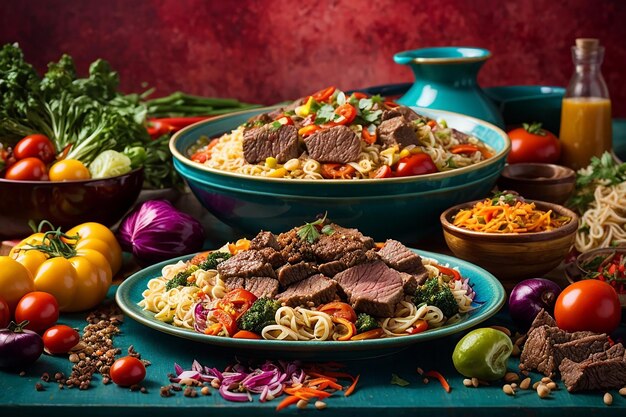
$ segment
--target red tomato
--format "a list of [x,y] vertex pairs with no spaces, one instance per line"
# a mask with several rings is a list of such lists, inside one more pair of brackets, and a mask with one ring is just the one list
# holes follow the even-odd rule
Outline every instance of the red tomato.
[[47,136],[40,134],[33,134],[25,137],[18,142],[14,148],[13,153],[16,159],[19,160],[31,157],[35,157],[41,159],[45,164],[53,161],[56,153],[54,145]]
[[229,335],[233,335],[238,331],[237,323],[235,317],[233,317],[237,314],[231,314],[223,310],[217,309],[212,312],[213,316],[224,328]]
[[253,332],[244,330],[240,330],[234,334],[232,338],[247,339],[261,339],[261,336]]
[[55,297],[48,293],[39,291],[35,291],[26,294],[21,298],[16,307],[15,314],[16,323],[20,323],[27,319],[29,323],[26,328],[39,333],[49,328],[55,324],[59,316],[59,310],[57,301]]
[[4,298],[0,297],[0,329],[2,328],[6,328],[10,322],[11,316],[11,312],[8,304]]
[[405,176],[410,176],[434,173],[439,171],[437,167],[429,155],[422,152],[420,152],[400,159],[397,165],[395,175],[400,177]]
[[18,161],[6,169],[5,179],[16,180],[35,180],[33,181],[47,180],[48,178],[46,166],[42,160],[34,157],[28,157]]
[[317,92],[312,95],[313,99],[319,102],[323,102],[328,100],[332,95],[335,91],[336,88],[334,86],[330,86]]
[[117,359],[110,368],[110,376],[114,383],[120,386],[125,386],[123,387],[139,384],[145,377],[146,373],[146,369],[142,361],[134,357],[128,356]]
[[69,352],[79,342],[80,337],[77,331],[70,327],[65,325],[55,325],[46,330],[43,335],[44,346],[50,354],[64,354]]
[[236,320],[240,318],[252,305],[258,298],[252,293],[244,289],[236,289],[229,292],[218,302],[217,307],[223,310],[232,316]]
[[351,165],[345,164],[329,163],[321,164],[321,174],[324,178],[329,179],[349,179],[354,176],[355,170]]
[[388,178],[393,176],[393,174],[391,168],[387,165],[382,165],[381,167],[376,170],[373,176],[373,178]]
[[617,328],[621,320],[621,305],[616,291],[608,284],[598,280],[588,279],[571,284],[563,290],[557,299],[555,307],[554,314],[558,327],[567,331],[592,331],[598,333],[610,333]]
[[557,137],[553,134],[541,128],[541,123],[534,123],[529,125],[525,123],[523,128],[513,129],[507,133],[511,141],[511,150],[506,161],[511,164],[526,162],[547,163],[556,163],[560,157],[560,143]]
[[357,316],[353,308],[349,304],[342,302],[336,301],[324,305],[319,308],[319,311],[324,312],[334,317],[338,318],[342,318],[347,320],[351,322],[356,322]]

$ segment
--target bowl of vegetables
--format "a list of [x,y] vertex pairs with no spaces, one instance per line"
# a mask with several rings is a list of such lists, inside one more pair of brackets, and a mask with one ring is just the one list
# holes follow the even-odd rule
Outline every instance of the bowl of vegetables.
[[618,294],[622,307],[626,307],[626,247],[613,247],[611,248],[599,248],[587,251],[580,254],[576,257],[575,261],[568,264],[565,269],[566,276],[571,283],[587,279],[595,279],[606,282],[612,286]]
[[509,193],[494,196],[493,198],[465,203],[449,208],[441,214],[440,219],[447,245],[457,257],[479,265],[492,273],[510,289],[522,279],[540,276],[555,268],[563,261],[573,245],[578,225],[578,217],[574,212],[560,205],[539,201],[525,200],[516,194]]
[[[402,164],[405,157],[408,163],[425,155],[418,147],[401,150],[397,160],[388,165],[381,165],[367,174],[356,171],[353,165],[321,163],[321,174],[311,174],[312,178],[298,178],[291,165],[307,168],[306,153],[299,149],[290,164],[270,157],[252,167],[252,171],[264,171],[266,175],[253,175],[214,168],[193,157],[202,153],[211,139],[222,138],[242,129],[249,120],[277,112],[280,108],[266,108],[252,110],[217,118],[191,126],[175,134],[170,143],[175,168],[204,207],[225,223],[245,233],[256,234],[260,229],[278,233],[325,213],[334,221],[356,228],[378,239],[390,237],[414,243],[436,231],[438,217],[441,211],[454,204],[478,198],[488,194],[502,171],[511,144],[505,133],[495,126],[481,120],[451,112],[416,108],[412,110],[433,123],[435,118],[443,123],[432,126],[449,131],[453,128],[464,134],[463,138],[470,136],[477,138],[492,150],[487,159],[475,154],[476,163],[449,170],[421,170],[423,165]],[[348,127],[361,133],[362,140],[374,145],[371,154],[381,158],[394,157],[392,147],[376,141],[374,134],[380,131],[379,120],[371,123],[371,132],[353,124]],[[351,99],[359,109],[355,120],[370,116],[373,112],[366,113],[372,99],[353,94],[341,96],[346,101],[334,111],[337,116]],[[316,120],[333,116],[333,109],[317,111]],[[325,128],[320,126],[306,126],[303,135],[307,136],[307,129],[323,132]],[[267,123],[265,128],[279,130],[281,121]],[[336,93],[317,105],[325,109]],[[351,115],[345,113],[337,118],[339,124]],[[361,103],[365,100],[364,109],[360,109]],[[288,117],[277,117],[284,121]],[[343,127],[332,125],[339,130]]]

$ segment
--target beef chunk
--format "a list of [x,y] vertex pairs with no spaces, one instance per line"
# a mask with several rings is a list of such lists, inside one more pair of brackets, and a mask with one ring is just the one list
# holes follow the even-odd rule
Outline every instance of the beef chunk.
[[409,121],[417,120],[418,119],[422,119],[427,121],[432,119],[430,119],[417,113],[410,108],[406,106],[398,106],[398,107],[388,110],[383,111],[382,117],[382,121],[392,119],[398,117],[402,117]]
[[262,231],[257,234],[257,236],[250,241],[250,249],[254,249],[257,250],[269,247],[273,249],[278,251],[281,249],[279,244],[274,234],[268,231]]
[[263,125],[269,123],[273,121],[273,116],[269,113],[262,113],[249,118],[247,122],[252,125],[259,124]]
[[[551,327],[546,325],[542,325],[532,330],[529,334],[520,358],[520,370],[536,370],[547,376],[552,377],[557,369],[558,365],[563,360],[565,352],[571,352],[570,348],[585,350],[587,356],[598,351],[597,340],[592,336],[598,336],[591,332],[581,332],[569,333],[562,330],[557,327]],[[568,342],[577,341],[583,340],[580,344],[569,345]],[[559,352],[556,358],[555,351],[555,347]],[[603,335],[605,339],[607,335]]]
[[534,329],[541,326],[546,325],[550,327],[557,327],[556,322],[550,315],[550,314],[545,311],[545,309],[541,309],[541,310],[534,319],[528,332],[529,333]]
[[313,159],[323,163],[346,163],[356,161],[360,153],[361,145],[361,139],[347,126],[340,125],[327,129],[319,130],[304,140],[309,156]]
[[330,235],[322,235],[318,241],[310,246],[317,260],[322,263],[339,260],[346,256],[344,260],[349,265],[354,264],[354,256],[362,256],[358,254],[348,255],[346,254],[357,251],[365,251],[373,248],[374,244],[372,239],[363,235],[355,229],[343,228],[332,223],[330,227],[334,232]]
[[264,260],[272,266],[272,268],[277,268],[284,264],[285,262],[283,255],[279,252],[269,247],[267,247],[262,249],[258,250],[259,254],[263,257]]
[[328,277],[333,277],[340,272],[347,269],[347,265],[341,260],[336,260],[338,261],[333,261],[324,263],[319,265],[318,268],[319,272]]
[[277,271],[278,280],[283,287],[286,287],[294,283],[302,280],[316,273],[317,271],[313,264],[303,261],[296,264],[286,264],[280,267]]
[[464,133],[452,128],[451,130],[451,134],[452,138],[457,140],[459,143],[464,144],[469,143],[469,141],[470,135],[468,135]]
[[225,261],[218,264],[217,269],[223,279],[231,277],[251,277],[258,276],[275,277],[274,270],[269,262],[267,262],[259,251],[251,250],[247,250],[239,253]]
[[592,359],[588,359],[578,363],[569,359],[565,358],[560,365],[559,370],[563,381],[568,391],[572,392],[586,390],[603,390],[616,389],[620,388],[626,384],[626,361],[622,358],[618,358],[596,361]]
[[277,236],[277,240],[281,248],[281,252],[288,263],[295,264],[302,261],[315,261],[315,255],[314,255],[310,244],[300,238],[297,234],[298,228],[294,228]]
[[588,358],[593,354],[606,351],[610,346],[607,336],[604,334],[599,334],[576,339],[563,343],[555,344],[553,348],[554,364],[557,368],[565,357],[575,362],[580,362]]
[[429,272],[425,271],[419,274],[413,274],[404,272],[400,272],[400,275],[403,282],[403,287],[405,294],[409,295],[414,296],[418,286],[422,285],[428,278],[428,273]]
[[353,266],[363,263],[378,260],[379,258],[375,251],[371,250],[364,252],[361,248],[350,252],[347,252],[338,260],[323,263],[319,265],[318,270],[323,274],[327,276],[332,277],[338,273]]
[[385,244],[378,252],[378,254],[385,263],[398,271],[412,273],[421,274],[426,271],[421,259],[421,257],[396,240],[388,239]]
[[409,145],[415,145],[419,144],[416,132],[408,121],[403,117],[397,117],[383,121],[377,128],[378,136],[382,142],[383,146],[388,147],[398,145],[403,148]]
[[245,288],[245,278],[241,277],[229,277],[224,279],[224,283],[227,291],[231,291],[235,289],[238,289]]
[[346,228],[333,223],[330,226],[336,235],[340,236],[344,239],[359,240],[362,244],[364,249],[370,249],[374,248],[375,244],[374,240],[371,237],[363,235],[358,229],[352,228]]
[[392,317],[396,306],[403,296],[403,282],[399,272],[389,268],[381,260],[358,265],[341,272],[334,277],[337,282],[347,297],[349,302],[356,311],[366,313],[378,317]]
[[264,161],[269,157],[275,157],[280,164],[299,156],[299,146],[297,130],[294,126],[288,125],[283,125],[277,129],[272,126],[272,123],[264,126],[247,130],[244,132],[243,147],[244,158],[248,163],[255,164]]
[[626,353],[624,346],[620,343],[617,343],[605,351],[596,353],[590,355],[588,359],[595,361],[600,361],[610,359],[618,359],[622,358],[626,360],[625,352]]
[[274,298],[278,292],[279,287],[279,283],[275,278],[267,277],[253,277],[249,278],[246,278],[244,288],[252,293],[259,298],[264,297]]
[[275,297],[285,304],[293,307],[300,306],[307,306],[305,307],[316,306],[335,300],[337,287],[336,283],[332,280],[319,274],[316,274],[290,286],[284,291]]

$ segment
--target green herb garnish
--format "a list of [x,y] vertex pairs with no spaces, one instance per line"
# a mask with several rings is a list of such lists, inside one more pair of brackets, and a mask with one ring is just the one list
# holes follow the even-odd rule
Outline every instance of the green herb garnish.
[[273,121],[270,126],[270,130],[275,131],[279,130],[283,125],[278,121]]
[[398,375],[394,373],[390,374],[392,375],[390,383],[394,385],[397,385],[403,387],[410,385],[410,382],[398,376]]
[[[320,233],[318,230],[318,226],[322,225],[325,222],[327,214],[325,214],[324,217],[310,223],[307,223],[303,226],[298,229],[297,234],[301,240],[306,241],[311,244],[315,243],[320,237]],[[330,235],[335,232],[330,225],[325,225],[321,230],[323,234]]]

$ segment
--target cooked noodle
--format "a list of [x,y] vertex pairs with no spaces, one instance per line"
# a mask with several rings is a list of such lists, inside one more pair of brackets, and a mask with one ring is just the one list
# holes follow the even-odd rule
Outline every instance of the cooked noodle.
[[407,330],[411,329],[417,320],[425,320],[428,324],[428,328],[435,328],[443,325],[445,317],[441,310],[434,306],[429,306],[425,304],[418,307],[411,302],[406,300],[399,303],[393,317],[384,319],[381,324],[384,333],[389,336],[401,336],[408,335]]
[[626,244],[626,181],[616,185],[610,186],[599,185],[595,188],[594,195],[594,200],[589,207],[580,218],[580,227],[576,235],[575,246],[578,251],[584,252],[595,248],[622,245]]

